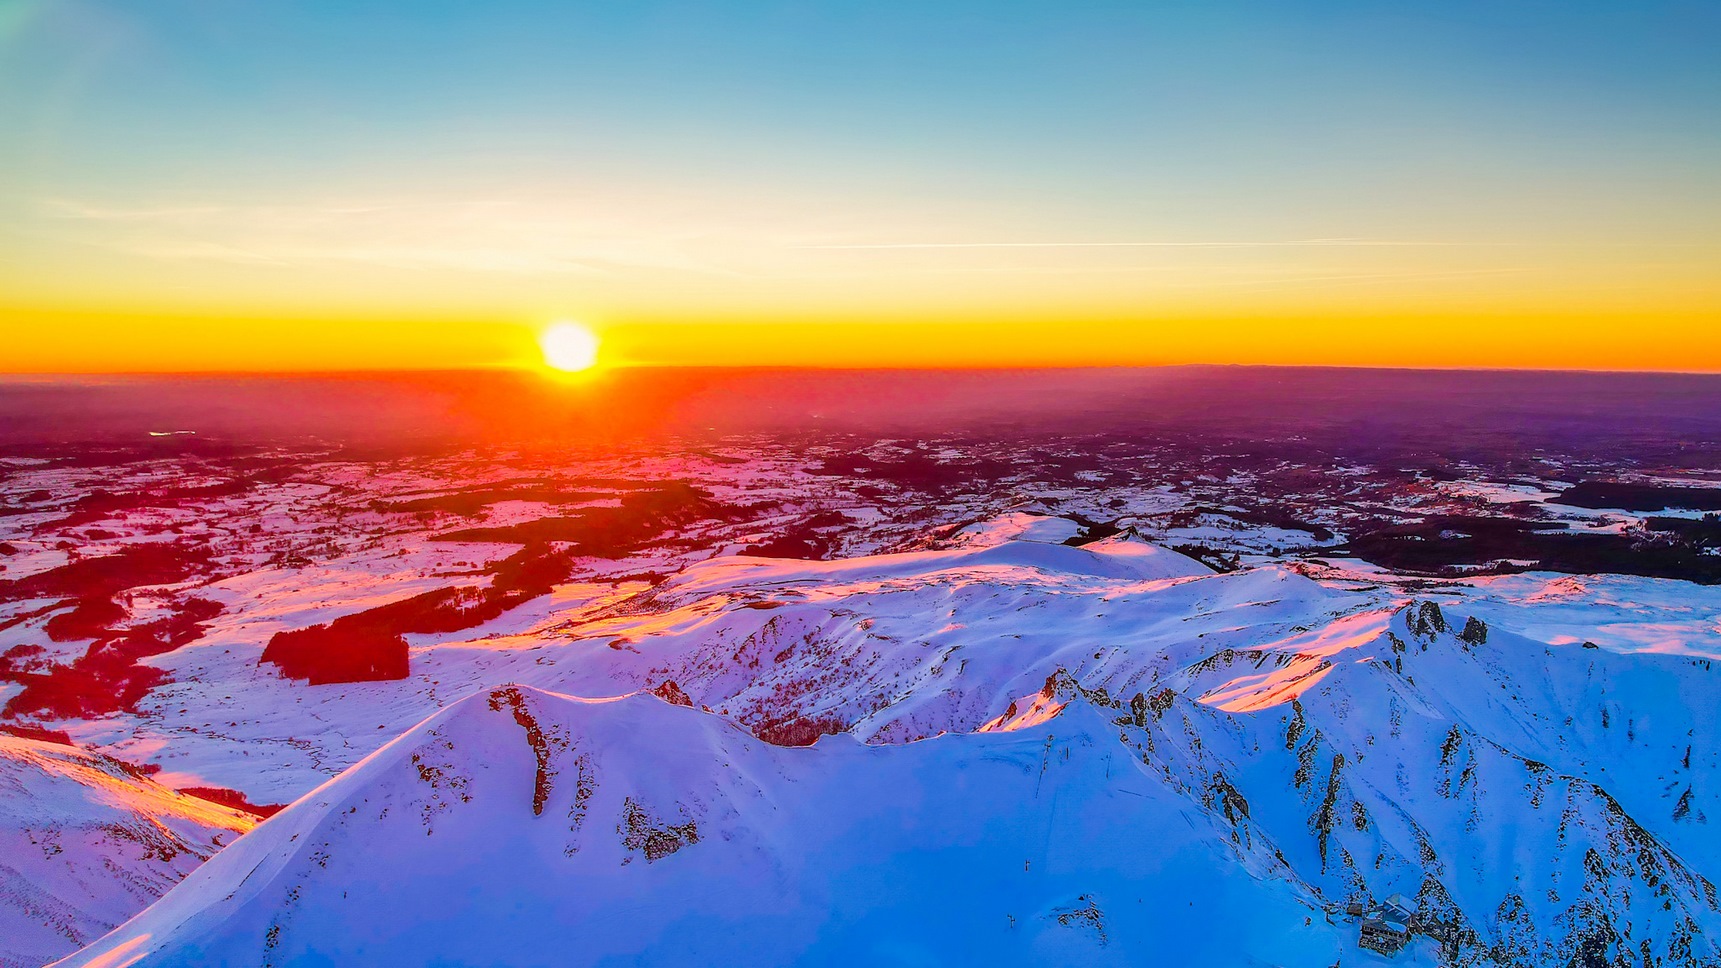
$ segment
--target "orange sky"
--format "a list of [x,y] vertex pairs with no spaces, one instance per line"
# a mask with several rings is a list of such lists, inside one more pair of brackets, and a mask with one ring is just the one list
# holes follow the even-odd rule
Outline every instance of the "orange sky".
[[[1721,371],[1721,344],[1708,321],[1662,321],[1648,328],[1629,318],[1599,319],[1511,316],[1399,317],[1390,321],[1270,320],[1071,321],[1060,323],[756,323],[618,324],[604,331],[603,365],[878,367],[1158,365],[1192,363]],[[537,366],[540,362],[534,325],[421,321],[194,320],[124,317],[70,323],[62,316],[10,317],[17,326],[6,373],[232,372]],[[1621,336],[1646,331],[1657,335],[1628,339]]]

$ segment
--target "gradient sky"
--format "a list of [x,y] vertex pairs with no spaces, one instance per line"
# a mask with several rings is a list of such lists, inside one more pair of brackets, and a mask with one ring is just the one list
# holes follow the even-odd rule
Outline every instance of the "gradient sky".
[[638,3],[0,0],[0,371],[364,368],[499,364],[531,358],[534,329],[561,317],[594,325],[613,361],[704,364],[931,365],[1253,362],[1721,370],[1721,3],[1050,2]]

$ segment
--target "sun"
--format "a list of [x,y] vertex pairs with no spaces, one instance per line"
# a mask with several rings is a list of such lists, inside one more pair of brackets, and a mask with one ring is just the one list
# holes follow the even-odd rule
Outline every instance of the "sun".
[[558,322],[544,329],[539,336],[539,343],[545,365],[556,370],[566,372],[576,372],[589,369],[596,364],[600,343],[598,336],[590,329],[582,324],[571,322]]

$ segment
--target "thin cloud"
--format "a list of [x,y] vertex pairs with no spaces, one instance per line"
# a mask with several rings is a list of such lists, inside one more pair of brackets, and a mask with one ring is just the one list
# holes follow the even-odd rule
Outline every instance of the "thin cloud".
[[1020,241],[998,242],[895,242],[799,245],[797,249],[836,250],[950,249],[1079,248],[1257,248],[1280,247],[1456,247],[1516,245],[1503,242],[1409,241],[1334,238],[1328,239],[1273,240],[1269,241]]
[[707,256],[698,236],[665,224],[636,225],[626,216],[573,203],[554,204],[528,198],[478,199],[473,201],[380,203],[339,200],[291,205],[188,204],[121,207],[65,198],[39,199],[40,212],[68,226],[81,226],[72,234],[79,242],[163,261],[215,262],[278,267],[338,263],[396,269],[518,275],[600,274],[629,269],[672,270],[711,275],[732,275],[734,271]]
[[139,223],[163,223],[202,220],[232,211],[228,207],[211,205],[122,208],[89,204],[70,199],[50,198],[40,200],[38,204],[45,213],[54,218],[100,222]]

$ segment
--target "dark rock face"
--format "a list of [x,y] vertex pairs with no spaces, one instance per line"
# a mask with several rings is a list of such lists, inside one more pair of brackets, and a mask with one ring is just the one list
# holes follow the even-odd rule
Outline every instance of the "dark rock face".
[[813,745],[821,736],[842,733],[848,726],[841,720],[834,717],[803,717],[798,715],[767,720],[754,728],[754,734],[760,739],[773,745],[796,747]]
[[533,807],[534,816],[542,816],[556,772],[551,766],[551,741],[542,726],[527,705],[526,699],[517,686],[508,686],[493,692],[489,699],[489,706],[494,711],[501,711],[504,705],[509,708],[515,721],[525,731],[528,744],[533,751],[536,762],[534,778]]
[[652,690],[653,694],[673,705],[691,707],[695,705],[691,698],[679,686],[674,680],[665,680],[662,684]]
[[626,850],[642,852],[648,863],[657,861],[686,847],[700,842],[697,822],[690,820],[681,824],[672,824],[653,817],[629,796],[624,803],[624,815],[617,829]]

